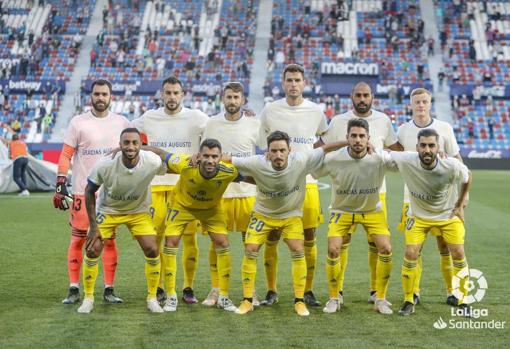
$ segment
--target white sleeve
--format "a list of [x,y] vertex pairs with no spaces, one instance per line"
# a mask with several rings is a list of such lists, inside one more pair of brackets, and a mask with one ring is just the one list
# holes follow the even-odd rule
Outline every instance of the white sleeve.
[[266,115],[267,111],[267,107],[264,107],[260,115],[260,120],[259,141],[259,146],[262,150],[267,149],[267,138],[269,134],[269,128],[267,124],[267,117]]
[[139,131],[144,132],[143,125],[143,116],[141,116],[131,121],[131,125],[139,130]]
[[308,168],[310,173],[314,172],[320,168],[322,166],[325,154],[323,149],[324,148],[320,147],[305,153],[303,153],[308,155],[306,162]]
[[257,168],[260,161],[261,156],[255,155],[257,156],[243,157],[232,157],[232,163],[238,170],[241,175],[246,176],[252,176],[253,173],[255,173],[255,169]]
[[458,180],[462,183],[467,183],[469,179],[469,171],[466,165],[464,164],[459,160],[455,158],[451,158],[449,159],[453,161],[455,169],[455,175],[457,179]]
[[396,143],[397,143],[398,139],[396,134],[394,130],[390,119],[388,117],[387,120],[387,126],[388,130],[387,135],[384,141],[384,145],[386,146],[390,146]]
[[392,157],[388,151],[382,150],[380,153],[381,158],[384,166],[386,170],[393,171],[398,171],[398,167],[396,162]]
[[460,150],[460,148],[456,140],[453,129],[449,124],[448,127],[448,136],[446,140],[445,138],[445,151],[448,155],[453,157],[459,154]]
[[328,126],[326,117],[323,111],[321,110],[319,110],[319,112],[321,116],[321,120],[318,128],[317,133],[319,135],[325,134],[328,130]]
[[97,186],[101,186],[103,183],[103,177],[101,174],[101,161],[99,161],[92,169],[87,179],[87,180],[91,182]]

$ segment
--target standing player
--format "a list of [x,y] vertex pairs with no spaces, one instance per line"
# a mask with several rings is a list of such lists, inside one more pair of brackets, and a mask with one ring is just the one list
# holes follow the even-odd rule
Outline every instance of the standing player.
[[230,282],[231,256],[224,210],[220,204],[222,196],[230,182],[238,179],[238,171],[233,165],[220,162],[222,148],[220,143],[214,139],[205,139],[200,146],[198,155],[199,167],[190,164],[190,157],[180,154],[172,154],[158,148],[148,147],[163,159],[171,172],[179,173],[180,177],[174,189],[174,199],[169,207],[166,217],[165,244],[162,255],[164,260],[165,284],[168,295],[163,310],[170,312],[176,311],[178,303],[175,290],[176,273],[177,269],[176,258],[180,240],[187,225],[191,222],[198,220],[213,242],[217,258],[218,282],[219,294],[217,304],[219,308],[229,311],[238,310],[228,297],[228,293]]
[[[147,306],[149,312],[162,313],[163,311],[156,298],[156,293],[160,275],[160,260],[154,227],[149,212],[151,198],[148,191],[149,184],[156,174],[166,174],[166,167],[158,156],[151,152],[140,151],[141,139],[139,131],[135,128],[127,128],[122,131],[119,143],[122,153],[117,155],[112,159],[106,158],[98,162],[89,175],[85,193],[86,208],[90,224],[90,231],[87,241],[85,262],[83,272],[85,295],[82,305],[78,309],[78,313],[89,313],[93,310],[94,300],[93,292],[98,272],[98,260],[102,250],[104,242],[112,238],[119,225],[126,225],[132,234],[138,241],[145,255],[145,273],[148,287]],[[98,199],[98,203],[96,211],[96,192],[101,188]]]
[[[148,137],[148,145],[161,148],[168,152],[176,154],[193,154],[197,153],[204,129],[208,119],[207,115],[198,110],[193,110],[182,106],[184,94],[182,82],[173,76],[163,80],[161,93],[164,105],[162,108],[147,111],[140,118],[133,120],[133,125],[143,132]],[[155,177],[151,184],[152,200],[151,210],[160,246],[163,239],[166,225],[165,221],[167,210],[173,199],[173,191],[179,177],[177,174],[166,174],[168,175]],[[184,273],[183,300],[189,304],[198,303],[193,291],[193,284],[198,258],[198,247],[195,232],[197,228],[195,222],[190,222],[183,235],[184,245],[182,259]],[[163,301],[166,297],[163,288],[159,287],[158,292],[158,299]],[[165,278],[161,277],[161,287]],[[164,269],[164,260],[161,268]]]
[[[351,98],[353,109],[345,113],[335,116],[330,123],[328,131],[321,138],[323,142],[329,142],[343,140],[347,132],[347,126],[350,119],[357,118],[362,118],[368,122],[370,130],[370,139],[375,149],[380,150],[387,148],[394,150],[401,150],[400,146],[397,142],[397,137],[392,127],[391,120],[387,115],[372,108],[372,104],[374,96],[369,85],[363,81],[354,86],[351,94]],[[369,302],[373,303],[376,299],[376,270],[378,262],[378,249],[369,234],[368,239],[369,248],[368,257],[370,272],[370,291]],[[349,234],[344,236],[340,254],[341,262],[341,270],[339,284],[340,293],[339,298],[340,303],[343,303],[343,284],[345,272],[348,261],[348,249],[351,239],[351,234],[356,230],[356,225],[353,225]],[[380,190],[380,196],[384,215],[387,216],[386,201],[386,185],[384,180]]]
[[309,312],[304,302],[304,296],[306,280],[306,263],[304,253],[304,239],[302,216],[302,208],[306,193],[306,178],[308,174],[318,169],[322,162],[325,154],[338,148],[338,143],[325,145],[317,149],[300,152],[291,152],[290,143],[290,138],[285,132],[275,131],[269,135],[267,142],[268,152],[266,156],[262,155],[245,158],[233,157],[232,162],[244,174],[252,177],[257,184],[257,197],[246,235],[245,254],[242,267],[243,299],[237,313],[245,314],[253,310],[253,293],[256,275],[258,252],[260,248],[267,240],[269,234],[274,231],[280,231],[290,250],[292,261],[292,274],[295,298],[295,312],[301,316],[308,316]]
[[[217,139],[221,144],[224,153],[239,157],[246,157],[255,155],[255,149],[259,141],[259,135],[260,121],[256,118],[244,116],[241,107],[245,104],[244,87],[240,82],[229,82],[224,87],[222,100],[226,111],[211,117],[207,124],[203,137]],[[243,235],[243,241],[255,200],[256,192],[256,187],[248,183],[230,183],[223,196],[222,204],[225,212],[228,231],[241,231]],[[210,244],[209,257],[212,287],[207,297],[202,304],[211,306],[217,304],[219,282],[216,262],[217,258],[213,243]]]
[[[429,91],[423,88],[417,88],[411,92],[410,96],[412,113],[412,120],[400,126],[398,130],[398,138],[399,142],[403,147],[404,151],[415,151],[417,135],[421,129],[428,128],[436,130],[439,136],[438,141],[439,150],[445,153],[450,157],[454,157],[462,161],[460,154],[460,149],[458,145],[454,134],[453,129],[449,123],[432,118],[430,115],[432,95]],[[447,290],[447,298],[446,303],[454,306],[458,305],[458,301],[452,293],[452,258],[448,247],[439,230],[432,229],[430,234],[436,236],[437,246],[440,253],[440,267],[445,283]],[[404,202],[402,210],[401,221],[397,230],[404,232],[409,206],[409,192],[406,185],[404,188]],[[422,259],[420,250],[417,267],[414,295],[414,303],[417,304],[420,300],[420,282],[422,270]]]
[[382,314],[389,315],[393,313],[389,302],[385,299],[392,265],[392,254],[390,240],[390,233],[380,198],[379,190],[383,183],[386,170],[391,168],[392,162],[387,152],[379,150],[368,154],[369,130],[369,124],[364,118],[350,119],[347,126],[347,139],[350,146],[326,155],[322,167],[312,174],[317,177],[322,176],[330,176],[332,183],[332,191],[328,232],[328,254],[326,266],[330,298],[323,310],[326,313],[334,313],[340,309],[339,292],[339,284],[341,269],[340,254],[343,238],[349,235],[353,226],[361,224],[376,246],[378,253],[378,259],[376,269],[376,298],[374,309]]
[[[55,194],[53,199],[54,207],[62,210],[71,209],[70,222],[72,234],[68,252],[68,269],[70,284],[68,296],[63,300],[63,304],[73,304],[79,301],[80,297],[79,287],[80,273],[83,256],[82,250],[89,227],[89,220],[85,208],[84,191],[88,174],[98,160],[118,145],[118,136],[122,130],[129,126],[128,120],[121,116],[108,111],[111,102],[112,84],[106,80],[98,79],[92,83],[91,101],[92,110],[74,117],[71,121],[64,138],[64,143],[58,165],[58,174]],[[104,271],[104,300],[108,303],[122,303],[121,299],[115,296],[113,287],[117,262],[117,250],[115,241],[114,237],[106,241],[102,258]],[[65,198],[69,196],[66,188],[67,174],[72,159],[72,182],[73,202],[71,208]]]
[[[453,158],[442,159],[437,156],[439,149],[439,135],[434,129],[424,129],[419,131],[417,138],[416,152],[391,152],[391,157],[396,164],[406,184],[410,194],[410,203],[405,233],[406,247],[404,261],[402,268],[402,278],[405,300],[398,314],[409,315],[414,312],[414,285],[416,281],[417,261],[420,251],[428,233],[433,229],[439,230],[449,249],[453,260],[453,274],[457,275],[462,269],[469,268],[465,258],[464,247],[464,207],[467,202],[468,191],[471,184],[471,175],[467,167],[457,159]],[[469,278],[469,273],[460,281],[460,290],[466,297]],[[463,303],[463,299],[459,299],[459,303],[465,315],[469,315],[467,305]],[[456,189],[461,184],[460,193]]]
[[[304,68],[297,64],[289,64],[284,68],[282,86],[285,93],[285,98],[267,104],[261,112],[261,144],[274,131],[282,131],[288,134],[293,151],[306,151],[314,148],[317,137],[327,131],[327,124],[326,119],[319,105],[303,98],[303,93],[305,86]],[[317,258],[317,250],[315,236],[315,230],[323,220],[320,204],[317,182],[312,176],[307,177],[306,193],[303,206],[304,247],[307,270],[304,300],[307,304],[313,306],[317,306],[321,303],[316,300],[312,290]],[[265,262],[268,291],[265,300],[260,303],[263,305],[272,305],[278,301],[276,284],[277,266],[277,251],[278,235],[270,234],[265,249]]]

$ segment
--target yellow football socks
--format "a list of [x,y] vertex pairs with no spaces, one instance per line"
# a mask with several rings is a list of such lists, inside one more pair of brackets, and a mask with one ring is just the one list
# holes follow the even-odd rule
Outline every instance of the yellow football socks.
[[177,263],[177,258],[178,248],[165,247],[163,249],[162,258],[165,269],[164,271],[165,279],[165,287],[166,291],[169,296],[176,295],[175,284],[176,279]]
[[154,299],[156,298],[156,294],[157,288],[159,284],[160,272],[160,258],[159,256],[152,258],[145,256],[145,274],[147,282],[148,293],[147,300]]
[[392,253],[388,254],[378,254],[378,260],[376,270],[376,295],[377,299],[386,299],[386,294],[392,267]]
[[378,256],[378,252],[377,248],[373,242],[369,242],[368,257],[368,261],[370,272],[370,291],[375,291],[377,286],[376,285],[377,270]]
[[245,254],[243,258],[242,269],[243,298],[253,298],[253,295],[255,283],[257,268],[257,264],[258,252],[249,252],[245,251]]
[[316,239],[312,240],[304,240],[304,248],[305,256],[307,271],[306,278],[305,291],[308,291],[312,289],[317,259],[317,252]]
[[[464,296],[463,298],[467,297],[468,291],[467,287],[469,283],[469,272],[467,272],[464,276],[458,275],[461,270],[468,267],[468,265],[465,258],[461,260],[453,260],[453,275],[459,277],[460,277],[460,283],[459,288],[461,292],[462,292]],[[464,303],[464,299],[459,299],[459,304],[460,304]]]
[[304,298],[304,293],[306,281],[307,277],[306,276],[307,270],[305,257],[303,252],[291,252],[292,266],[292,273],[293,283],[295,298],[300,299]]
[[405,301],[412,303],[414,303],[414,285],[416,277],[417,264],[416,260],[412,261],[404,258],[404,262],[402,268],[402,283],[405,297]]
[[219,281],[219,295],[227,297],[230,283],[231,262],[230,247],[223,248],[216,248],[217,260],[217,265]]
[[453,270],[453,263],[452,258],[450,253],[449,252],[447,253],[441,253],[440,258],[440,268],[443,275],[443,276],[448,294],[449,293],[453,292],[452,284]]
[[417,295],[421,294],[420,293],[420,287],[421,277],[423,269],[422,258],[421,252],[420,251],[417,261],[416,270],[415,274],[416,274],[415,278],[414,287],[413,293]]
[[214,249],[214,245],[211,241],[209,249],[209,263],[211,282],[212,288],[218,289],[219,287],[218,273],[217,262],[217,256],[215,248]]
[[194,234],[182,234],[183,246],[182,258],[183,272],[183,288],[193,288],[193,284],[197,268],[198,260],[198,245],[195,232]]
[[264,262],[267,284],[267,289],[271,290],[276,292],[277,288],[276,283],[277,276],[278,256],[278,241],[272,241],[268,240],[265,245],[264,258]]
[[334,258],[330,258],[328,255],[326,263],[326,273],[328,281],[328,285],[329,295],[330,298],[338,298],[338,296],[340,281],[339,283],[341,272],[341,256]]
[[349,247],[350,243],[345,243],[347,244],[342,244],[340,252],[340,270],[338,278],[338,290],[339,292],[343,292],[344,281],[345,277],[346,268],[348,264],[349,251]]
[[86,299],[94,299],[94,289],[96,281],[98,274],[98,266],[99,258],[90,258],[84,255],[83,272],[83,280],[85,296]]

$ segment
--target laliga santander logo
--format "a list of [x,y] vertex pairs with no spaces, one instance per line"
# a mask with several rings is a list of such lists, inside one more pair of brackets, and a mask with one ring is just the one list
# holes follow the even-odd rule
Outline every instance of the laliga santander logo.
[[[456,298],[460,300],[465,304],[471,304],[476,302],[480,302],[484,297],[486,290],[488,286],[487,282],[481,271],[476,269],[469,269],[466,267],[453,276],[452,281],[453,294]],[[468,291],[468,295],[464,296],[464,294],[460,288],[460,281],[469,275],[469,280],[465,287]]]

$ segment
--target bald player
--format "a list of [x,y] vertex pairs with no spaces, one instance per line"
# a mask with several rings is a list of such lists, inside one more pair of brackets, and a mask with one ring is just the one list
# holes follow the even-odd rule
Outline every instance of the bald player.
[[[377,151],[386,148],[393,150],[402,150],[401,146],[397,142],[397,137],[393,129],[390,118],[385,114],[372,108],[372,104],[374,96],[370,86],[364,82],[360,82],[354,86],[350,97],[354,108],[333,118],[326,133],[321,136],[321,140],[326,143],[335,141],[346,140],[349,119],[361,118],[367,121],[369,125],[369,130],[370,141]],[[374,303],[376,299],[376,272],[378,257],[378,251],[376,246],[369,235],[368,240],[369,247],[368,258],[370,270],[370,291],[369,302]],[[343,237],[342,245],[340,254],[341,262],[341,268],[339,284],[339,303],[343,304],[343,285],[345,272],[348,261],[348,249],[351,239],[351,234],[356,230],[356,225],[353,225],[350,232]],[[379,190],[383,213],[387,216],[386,199],[386,185],[384,180]]]

